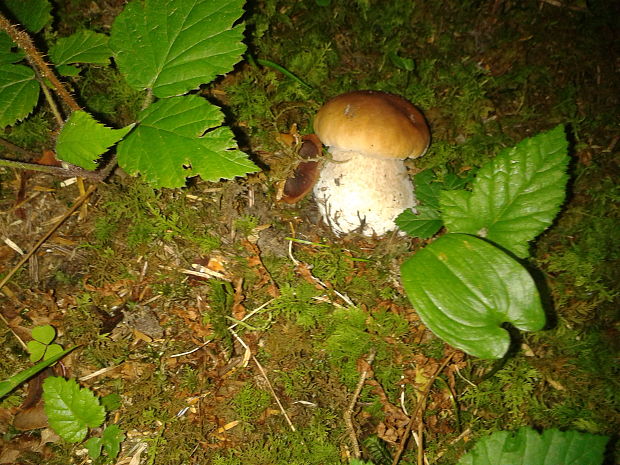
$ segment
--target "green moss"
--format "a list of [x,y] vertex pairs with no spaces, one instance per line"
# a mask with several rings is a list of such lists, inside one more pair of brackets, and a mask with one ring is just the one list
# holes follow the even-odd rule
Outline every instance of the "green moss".
[[244,385],[240,391],[232,398],[231,403],[237,419],[247,424],[245,426],[251,426],[254,421],[258,418],[271,403],[271,397],[269,393],[249,383]]

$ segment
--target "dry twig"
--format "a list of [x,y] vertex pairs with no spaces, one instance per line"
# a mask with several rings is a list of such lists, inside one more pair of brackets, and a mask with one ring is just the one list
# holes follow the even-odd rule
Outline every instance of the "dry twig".
[[418,465],[423,465],[424,461],[423,444],[423,425],[421,420],[426,401],[435,380],[452,359],[456,352],[452,352],[444,361],[435,372],[428,381],[423,392],[418,401],[416,408],[409,421],[399,448],[396,453],[392,462],[392,465],[397,465],[406,446],[408,438],[412,431],[412,429],[417,418],[420,418],[418,429]]

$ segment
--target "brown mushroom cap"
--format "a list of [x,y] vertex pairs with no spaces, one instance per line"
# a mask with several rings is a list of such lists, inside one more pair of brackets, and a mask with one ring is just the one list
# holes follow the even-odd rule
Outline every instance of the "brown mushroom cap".
[[424,117],[416,107],[403,97],[379,91],[353,91],[338,96],[328,101],[318,112],[314,121],[314,130],[324,145],[344,151],[351,151],[370,156],[404,159],[410,157],[416,158],[424,154],[430,142],[430,133]]

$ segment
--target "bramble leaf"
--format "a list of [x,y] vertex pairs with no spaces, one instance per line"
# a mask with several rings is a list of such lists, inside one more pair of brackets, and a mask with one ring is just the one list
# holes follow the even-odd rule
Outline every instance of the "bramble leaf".
[[40,31],[52,19],[51,12],[51,3],[47,0],[30,0],[26,1],[22,0],[4,0],[5,5],[13,14],[19,22],[25,26],[28,31],[36,33]]
[[510,343],[509,334],[501,325],[507,321],[519,329],[530,331],[541,330],[545,323],[545,315],[535,283],[525,268],[503,251],[481,239],[463,234],[447,234],[436,240],[403,263],[401,270],[402,282],[408,297],[425,325],[439,337],[451,345],[479,358],[501,358],[506,352]]
[[126,6],[123,12],[116,18],[112,27],[110,45],[114,52],[116,61],[130,86],[137,90],[152,89],[155,96],[162,98],[183,94],[213,80],[217,76],[229,72],[240,59],[246,47],[243,43],[243,24],[233,26],[243,13],[244,0],[147,0],[143,2],[135,0]]
[[472,186],[471,192],[462,190],[441,192],[440,207],[444,222],[449,232],[474,234],[486,238],[507,249],[520,257],[528,257],[528,242],[535,238],[551,224],[565,198],[565,192],[568,176],[566,172],[568,163],[567,148],[568,144],[562,125],[552,130],[524,140],[512,148],[504,150],[480,169]]
[[55,45],[50,48],[49,54],[54,64],[58,66],[76,63],[89,63],[106,65],[109,64],[112,52],[108,45],[108,36],[88,30],[82,30],[75,33],[70,36],[59,39]]
[[105,417],[105,411],[91,390],[80,387],[74,379],[66,380],[60,377],[49,377],[44,380],[43,389],[44,409],[50,425],[56,433],[68,442],[80,442],[85,438],[89,427],[92,428],[100,426],[103,422]]
[[102,435],[103,447],[107,455],[111,458],[115,458],[119,454],[120,450],[120,445],[125,438],[125,435],[121,429],[116,425],[109,425],[104,431]]
[[443,222],[438,211],[430,207],[422,205],[416,207],[418,214],[414,213],[412,209],[407,209],[394,220],[399,229],[411,236],[425,239],[431,237],[441,229]]
[[39,85],[35,78],[35,74],[31,68],[21,65],[4,64],[0,68],[0,128],[11,125],[24,118],[32,111],[38,101],[39,91]]
[[17,49],[16,45],[11,39],[5,31],[0,31],[0,65],[15,63],[19,61],[24,58],[25,54],[21,49]]
[[604,453],[608,437],[573,431],[562,432],[556,429],[546,430],[541,434],[530,428],[524,427],[515,432],[501,431],[496,432],[478,441],[472,450],[461,458],[457,465],[599,465],[603,463]]
[[256,171],[257,167],[248,159],[246,154],[236,149],[236,145],[231,129],[222,125],[224,117],[220,109],[202,98],[194,95],[160,100],[147,108],[139,115],[140,125],[118,145],[118,163],[124,170],[133,175],[141,173],[145,180],[157,187],[180,187],[184,185],[187,177],[199,175],[206,180],[217,181],[222,178],[229,179]]
[[120,140],[132,129],[133,124],[121,129],[108,128],[96,121],[91,115],[83,111],[74,111],[63,127],[58,137],[56,145],[56,152],[59,159],[86,169],[93,170],[97,167],[96,160],[111,146]]

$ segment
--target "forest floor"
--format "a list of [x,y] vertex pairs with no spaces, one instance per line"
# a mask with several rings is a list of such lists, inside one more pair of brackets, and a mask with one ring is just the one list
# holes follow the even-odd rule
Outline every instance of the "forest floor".
[[[410,418],[431,380],[421,422],[418,418],[412,431],[423,434],[425,460],[430,464],[452,464],[481,437],[498,430],[558,428],[612,436],[606,463],[620,463],[620,386],[618,301],[620,276],[620,156],[620,13],[605,1],[462,1],[248,1],[245,18],[248,54],[279,64],[309,85],[305,86],[275,69],[246,61],[200,93],[223,107],[240,146],[262,170],[245,178],[215,183],[192,178],[186,188],[155,190],[118,170],[39,249],[2,290],[0,379],[30,365],[20,340],[29,341],[33,326],[52,324],[63,347],[81,345],[53,369],[56,374],[74,378],[101,396],[117,394],[118,403],[111,419],[127,433],[117,463],[182,464],[347,464],[358,442],[364,459],[379,464],[389,463],[403,441]],[[446,345],[423,326],[400,285],[399,265],[427,241],[392,234],[378,238],[335,235],[321,222],[312,195],[293,206],[278,202],[278,192],[297,155],[284,135],[311,134],[313,115],[328,98],[355,89],[383,90],[405,96],[424,111],[434,139],[427,154],[408,166],[412,174],[431,169],[439,176],[472,172],[502,149],[563,123],[570,137],[570,179],[567,200],[554,224],[533,243],[531,263],[545,286],[554,321],[544,331],[523,334],[522,348],[501,363],[473,358]],[[16,249],[29,250],[81,195],[77,186],[46,174],[1,168],[0,271],[5,276],[21,258]],[[0,405],[0,463],[37,464],[86,463],[82,445],[66,444],[49,431],[41,411],[40,382],[47,372],[6,396]],[[90,66],[70,82],[85,105],[111,126],[120,127],[133,120],[140,98],[120,81],[114,69]],[[123,1],[56,1],[54,29],[65,36],[82,27],[107,32]],[[49,113],[41,112],[5,133],[5,138],[37,155],[53,147]],[[399,463],[418,463],[416,441],[409,440]]]

